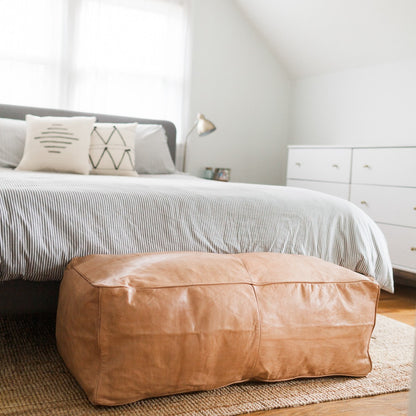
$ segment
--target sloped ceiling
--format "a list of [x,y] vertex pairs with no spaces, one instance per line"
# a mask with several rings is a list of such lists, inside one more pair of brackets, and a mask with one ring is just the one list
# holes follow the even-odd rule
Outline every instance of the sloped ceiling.
[[297,78],[356,67],[379,64],[400,60],[416,58],[416,0],[235,0],[247,17],[261,34],[293,78]]

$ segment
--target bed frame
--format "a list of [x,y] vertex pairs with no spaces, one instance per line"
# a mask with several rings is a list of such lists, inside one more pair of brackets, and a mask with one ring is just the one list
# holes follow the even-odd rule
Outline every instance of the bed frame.
[[[55,281],[37,282],[25,280],[11,280],[13,281],[0,282],[0,313],[32,313],[55,312],[57,306],[59,287],[60,282]],[[163,126],[167,135],[168,145],[173,161],[175,161],[176,153],[176,127],[172,122],[164,120],[147,119],[103,114],[89,113],[65,110],[10,105],[0,104],[0,118],[20,119],[24,121],[26,114],[41,116],[95,116],[98,122],[123,123],[137,122],[143,124],[158,124]]]

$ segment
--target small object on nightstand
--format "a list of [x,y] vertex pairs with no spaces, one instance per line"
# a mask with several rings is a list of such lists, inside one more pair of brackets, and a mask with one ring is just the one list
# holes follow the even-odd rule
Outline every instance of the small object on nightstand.
[[219,181],[228,182],[230,179],[231,169],[227,168],[216,168],[215,170],[213,179]]
[[212,180],[214,175],[214,172],[212,167],[206,167],[204,173],[204,178],[210,180]]

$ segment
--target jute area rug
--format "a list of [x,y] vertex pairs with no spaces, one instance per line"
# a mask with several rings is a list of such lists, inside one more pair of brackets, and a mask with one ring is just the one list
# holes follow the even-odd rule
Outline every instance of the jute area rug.
[[235,415],[248,412],[295,406],[327,401],[367,396],[400,391],[409,389],[413,356],[414,328],[385,317],[378,315],[376,327],[371,342],[370,351],[373,362],[373,371],[365,378],[336,377],[316,379],[307,379],[276,383],[244,383],[207,392],[184,394],[161,398],[145,400],[128,405],[115,407],[96,407],[90,404],[82,390],[66,369],[56,350],[54,334],[54,317],[0,317],[0,415],[49,415],[53,416],[68,415],[78,416],[83,415],[206,415]]

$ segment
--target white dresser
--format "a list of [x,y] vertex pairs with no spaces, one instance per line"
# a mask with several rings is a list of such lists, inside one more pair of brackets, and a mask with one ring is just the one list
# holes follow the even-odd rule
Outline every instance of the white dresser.
[[289,146],[287,176],[287,185],[315,190],[331,194],[349,200],[361,208],[376,221],[386,236],[394,268],[416,274],[416,147],[390,147],[306,146]]

